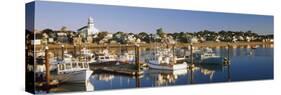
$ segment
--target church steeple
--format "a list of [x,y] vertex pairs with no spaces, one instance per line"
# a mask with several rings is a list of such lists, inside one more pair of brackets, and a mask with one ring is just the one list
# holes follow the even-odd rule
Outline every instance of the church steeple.
[[89,17],[88,20],[88,25],[93,24],[94,24],[93,18],[91,17]]
[[89,17],[88,20],[88,24],[87,35],[92,35],[94,31],[94,22],[92,17]]

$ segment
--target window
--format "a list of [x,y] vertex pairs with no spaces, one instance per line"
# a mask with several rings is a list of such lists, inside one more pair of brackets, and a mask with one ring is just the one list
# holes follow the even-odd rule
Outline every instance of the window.
[[58,65],[60,70],[64,70],[64,64],[60,64]]
[[83,68],[83,63],[78,63],[78,66],[81,68]]
[[66,65],[66,69],[71,69],[71,64],[64,64]]
[[72,68],[76,68],[77,67],[77,63],[72,63]]
[[86,62],[84,65],[85,68],[88,68],[88,64]]

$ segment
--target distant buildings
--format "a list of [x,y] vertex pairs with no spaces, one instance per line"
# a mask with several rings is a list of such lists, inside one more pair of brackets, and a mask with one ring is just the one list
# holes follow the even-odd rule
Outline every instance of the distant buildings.
[[188,39],[188,43],[198,43],[199,42],[197,37],[192,37]]
[[62,27],[59,31],[54,31],[50,29],[45,29],[41,31],[36,30],[36,28],[34,32],[29,32],[30,36],[26,35],[27,39],[31,39],[27,42],[33,45],[59,44],[62,43],[67,43],[76,45],[80,45],[83,43],[87,43],[110,44],[123,44],[146,43],[152,43],[156,42],[168,44],[181,43],[201,43],[206,41],[223,42],[251,42],[255,41],[266,42],[273,42],[273,34],[269,35],[259,35],[250,31],[245,32],[239,31],[221,31],[217,32],[211,31],[206,30],[192,33],[193,32],[173,32],[175,33],[164,32],[162,28],[157,29],[155,33],[143,32],[139,33],[135,33],[131,32],[131,33],[119,31],[114,33],[105,31],[99,31],[95,26],[93,18],[89,17],[87,25],[82,27],[76,31],[71,31],[67,30],[67,27]]

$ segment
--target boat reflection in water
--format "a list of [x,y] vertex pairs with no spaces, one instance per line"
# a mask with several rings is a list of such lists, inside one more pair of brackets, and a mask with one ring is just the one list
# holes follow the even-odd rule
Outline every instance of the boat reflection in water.
[[83,91],[94,91],[95,89],[94,85],[93,84],[90,80],[87,80],[83,83],[66,83],[62,84],[57,87],[52,88],[48,89],[37,89],[35,93],[41,94],[45,94],[43,93],[47,94],[60,92],[68,92]]
[[[101,74],[97,75],[98,80],[109,81],[113,79],[114,77],[114,75],[110,74]],[[93,76],[92,77],[93,79]]]
[[53,88],[48,91],[53,92],[64,92],[79,91],[94,91],[94,85],[89,81],[91,80],[87,80],[87,81],[84,82],[86,83],[78,83],[74,84],[72,83],[64,84],[56,88]]
[[171,84],[174,84],[178,78],[178,76],[182,76],[186,74],[187,74],[187,70],[162,70],[150,69],[152,70],[148,70],[148,72],[149,76],[153,78],[155,82],[155,84],[153,85],[158,86],[163,86]]

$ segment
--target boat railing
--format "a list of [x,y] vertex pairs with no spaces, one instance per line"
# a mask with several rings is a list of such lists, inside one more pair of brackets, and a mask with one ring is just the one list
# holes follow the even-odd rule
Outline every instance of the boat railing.
[[70,63],[58,64],[58,74],[62,74],[70,72],[78,71],[82,70],[86,70],[89,69],[89,64],[85,62],[74,62]]

